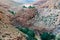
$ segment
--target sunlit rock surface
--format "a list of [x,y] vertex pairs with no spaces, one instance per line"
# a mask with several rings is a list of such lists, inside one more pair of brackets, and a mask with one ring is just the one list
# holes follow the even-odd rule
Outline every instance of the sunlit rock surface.
[[[5,8],[0,7],[0,40],[25,40],[27,38],[24,37],[22,32],[18,31],[18,29],[14,28],[10,23],[10,19],[8,15],[9,14],[11,16],[9,12],[6,10],[5,9]],[[8,14],[7,15],[7,13],[8,13]]]
[[[60,0],[26,0],[28,1],[24,0],[25,1],[21,0],[17,1],[18,0],[13,1],[15,0],[0,0],[0,39],[3,40],[26,40],[24,39],[29,40],[37,40],[35,39],[40,40],[44,40],[42,39],[46,40],[44,39],[49,40],[51,39],[48,37],[52,37],[48,35],[53,35],[52,39],[50,40],[54,39],[52,40],[60,40],[60,33],[59,35],[60,31]],[[32,37],[31,36],[33,33],[34,31],[35,35],[36,36]],[[49,38],[46,38],[47,37]]]

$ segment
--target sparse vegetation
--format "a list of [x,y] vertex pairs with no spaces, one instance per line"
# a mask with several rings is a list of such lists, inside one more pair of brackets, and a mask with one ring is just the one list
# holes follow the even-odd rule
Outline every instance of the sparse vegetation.
[[30,6],[27,8],[36,8],[34,6]]
[[34,31],[27,28],[17,27],[16,28],[26,34],[27,35],[26,39],[27,37],[27,40],[38,40],[35,38],[35,34]]
[[53,39],[54,40],[55,39],[55,35],[52,34],[47,32],[44,32],[40,35],[42,40],[52,40]]
[[28,8],[25,6],[23,6],[23,8]]

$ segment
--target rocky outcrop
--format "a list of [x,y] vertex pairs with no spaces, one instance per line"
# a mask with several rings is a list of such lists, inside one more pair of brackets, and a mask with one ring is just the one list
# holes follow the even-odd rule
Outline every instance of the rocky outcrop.
[[[10,19],[12,15],[12,14],[8,12],[9,11],[4,9],[6,8],[0,7],[0,40],[26,40],[26,38],[24,36],[22,32],[21,32],[17,29],[13,27],[14,26],[9,23],[11,22]],[[9,16],[10,16],[10,17],[9,18]]]
[[[26,9],[23,8],[16,13],[15,17],[13,18],[13,21],[12,21],[15,26],[16,24],[14,24],[14,22],[17,22],[17,24],[19,23],[20,24],[24,26],[31,26],[32,24],[29,21],[31,21],[35,16],[37,12],[36,12],[36,9],[33,8],[33,9],[26,8]],[[18,25],[17,26],[18,26]]]

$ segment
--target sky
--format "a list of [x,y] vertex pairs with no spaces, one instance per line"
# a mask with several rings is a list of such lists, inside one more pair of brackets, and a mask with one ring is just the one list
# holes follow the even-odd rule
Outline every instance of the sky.
[[29,3],[32,3],[37,1],[35,0],[12,0],[18,3],[27,3],[25,4]]

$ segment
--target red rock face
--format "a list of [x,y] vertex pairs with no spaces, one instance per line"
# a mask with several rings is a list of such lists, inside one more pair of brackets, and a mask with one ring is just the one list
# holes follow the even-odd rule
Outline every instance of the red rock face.
[[11,14],[6,10],[4,9],[6,8],[0,7],[0,21],[7,24],[10,24],[10,18],[6,15],[10,14],[9,15]]
[[24,25],[29,25],[31,24],[27,22],[32,19],[35,15],[33,11],[34,10],[28,9],[26,10],[25,11],[19,18],[16,19],[18,20]]
[[[31,26],[32,24],[28,22],[28,21],[32,20],[35,16],[36,15],[35,11],[37,10],[34,9],[23,9],[23,12],[21,9],[17,14],[16,12],[15,19],[17,21],[21,24],[25,26]],[[13,20],[14,20],[14,19],[13,18]]]
[[0,19],[4,18],[3,17],[1,12],[0,15]]

